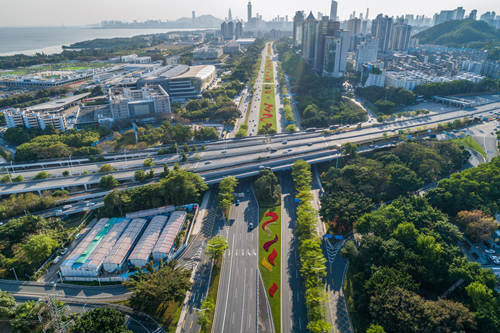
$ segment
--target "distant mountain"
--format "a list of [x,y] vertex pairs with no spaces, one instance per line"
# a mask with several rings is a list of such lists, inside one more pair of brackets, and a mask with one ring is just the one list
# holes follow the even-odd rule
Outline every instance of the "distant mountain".
[[197,17],[193,20],[192,18],[181,18],[175,21],[174,23],[176,23],[182,26],[189,25],[196,27],[203,28],[216,28],[220,27],[220,26],[223,21],[220,19],[211,15],[202,15]]
[[488,48],[500,43],[500,30],[494,28],[483,21],[478,21],[470,19],[463,20],[449,21],[435,26],[425,30],[415,35],[414,37],[419,39],[420,44],[429,44],[442,45],[450,47],[459,47],[480,48],[478,49]]

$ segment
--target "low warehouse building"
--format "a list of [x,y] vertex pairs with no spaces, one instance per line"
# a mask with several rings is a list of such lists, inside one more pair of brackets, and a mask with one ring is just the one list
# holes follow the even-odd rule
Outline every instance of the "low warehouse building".
[[186,211],[174,211],[171,215],[155,246],[153,250],[153,260],[158,261],[166,259],[170,254],[174,244],[174,242],[186,219],[187,215]]
[[137,239],[141,233],[147,221],[144,219],[133,219],[130,223],[119,239],[115,244],[103,262],[103,266],[104,270],[110,273],[121,269],[126,261],[126,259],[134,245]]
[[164,227],[167,220],[167,216],[155,216],[148,225],[142,236],[132,252],[129,257],[129,263],[134,266],[143,268],[147,263],[151,255],[153,249]]

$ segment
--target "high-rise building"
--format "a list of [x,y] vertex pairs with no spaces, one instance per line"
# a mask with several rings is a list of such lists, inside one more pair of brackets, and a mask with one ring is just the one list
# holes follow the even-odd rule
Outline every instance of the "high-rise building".
[[193,23],[196,18],[196,12],[194,11],[192,11],[192,17]]
[[368,38],[360,43],[356,51],[356,70],[358,71],[362,70],[362,65],[369,63],[375,63],[377,59],[378,47],[378,40],[374,38]]
[[365,18],[365,20],[368,20],[369,18],[369,8],[367,8]]
[[452,10],[442,10],[439,14],[435,14],[433,19],[434,21],[434,25],[437,25],[448,21],[455,20],[460,20],[464,19],[465,14],[465,10],[461,7],[457,7],[456,9]]
[[234,38],[235,32],[235,24],[233,21],[229,21],[229,22],[224,21],[221,25],[221,34],[224,40],[231,40]]
[[242,37],[243,35],[243,23],[241,21],[237,21],[236,25],[235,26],[235,38],[238,39]]
[[338,5],[337,1],[333,0],[332,0],[330,12],[330,20],[333,20],[338,21],[337,15],[337,11]]
[[250,1],[249,0],[247,7],[247,22],[250,22],[252,18],[252,5]]
[[471,10],[471,11],[469,15],[469,19],[471,19],[476,20],[477,18],[477,11],[478,10],[475,9]]
[[316,33],[318,22],[314,17],[311,11],[309,15],[304,22],[303,27],[303,39],[302,43],[303,57],[307,63],[312,64],[314,60],[315,45],[316,37]]
[[232,21],[233,19],[232,20],[232,15],[231,8],[229,8],[228,15],[228,21]]
[[495,21],[496,13],[493,11],[489,12],[487,12],[480,16],[480,20],[485,22],[489,24],[490,25],[494,26],[495,25]]
[[351,37],[349,31],[342,31],[336,36],[327,36],[325,39],[325,48],[323,69],[322,76],[327,77],[339,77],[343,76],[346,71],[347,55],[349,44]]
[[356,36],[361,34],[361,28],[362,20],[359,18],[353,17],[347,21],[347,25],[346,27],[348,31],[350,31],[353,36]]
[[379,45],[379,51],[384,52],[390,49],[392,37],[393,19],[387,16],[383,16],[383,14],[379,14],[376,18],[372,23],[372,35],[378,39]]
[[409,44],[411,33],[411,27],[409,24],[405,24],[401,19],[400,21],[393,25],[392,32],[390,49],[396,51],[408,51]]
[[293,44],[295,48],[298,48],[302,46],[303,27],[305,16],[303,11],[297,11],[295,14],[293,22]]
[[328,16],[323,16],[317,25],[317,28],[315,36],[315,43],[314,60],[312,64],[313,70],[314,70],[321,74],[322,73],[323,65],[325,39],[328,34],[329,18]]

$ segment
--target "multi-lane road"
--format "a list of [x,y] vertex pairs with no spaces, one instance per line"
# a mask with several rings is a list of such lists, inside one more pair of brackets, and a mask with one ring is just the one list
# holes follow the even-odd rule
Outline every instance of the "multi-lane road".
[[[260,280],[258,268],[258,208],[256,200],[249,184],[243,184],[239,186],[238,192],[241,193],[240,204],[232,207],[227,224],[221,234],[229,240],[229,248],[224,255],[217,299],[216,311],[212,331],[220,333],[237,333],[256,332],[259,324],[258,287]],[[269,323],[263,323],[269,328]]]

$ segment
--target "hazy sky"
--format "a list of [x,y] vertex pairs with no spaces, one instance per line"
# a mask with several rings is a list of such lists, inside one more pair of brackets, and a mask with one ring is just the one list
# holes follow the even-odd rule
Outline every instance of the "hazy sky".
[[[191,17],[191,10],[196,10],[197,15],[210,14],[222,18],[227,17],[228,7],[232,9],[233,17],[246,18],[246,6],[248,1],[236,0],[0,0],[0,26],[38,26],[81,25],[97,23],[103,20],[117,20],[174,19],[184,16]],[[406,13],[432,15],[436,12],[443,9],[452,9],[462,5],[467,13],[472,9],[477,9],[480,14],[489,10],[494,10],[500,14],[500,0],[419,0],[415,1],[401,0],[354,0],[344,1],[340,0],[338,12],[341,18],[346,18],[353,11],[366,13],[366,7],[370,7],[370,19],[380,13],[391,15],[398,15]],[[264,19],[270,19],[278,15],[291,17],[296,10],[312,10],[315,16],[318,11],[328,14],[331,0],[253,0],[254,15],[257,12],[263,15]]]

